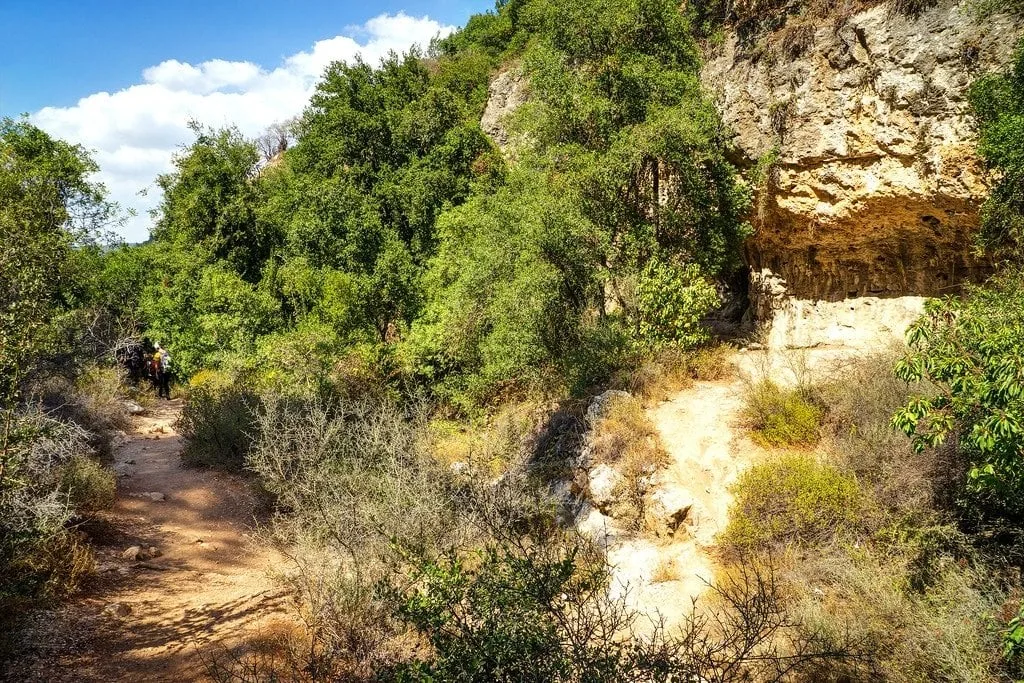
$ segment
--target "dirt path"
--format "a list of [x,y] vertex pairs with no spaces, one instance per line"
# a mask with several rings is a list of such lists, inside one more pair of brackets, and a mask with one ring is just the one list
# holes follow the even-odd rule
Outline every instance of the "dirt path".
[[835,376],[857,352],[847,349],[824,348],[794,352],[738,352],[730,359],[735,369],[728,379],[696,382],[647,410],[669,455],[670,463],[661,473],[662,484],[685,492],[693,502],[684,532],[668,539],[634,537],[609,547],[609,556],[621,584],[629,586],[629,602],[641,612],[660,615],[668,626],[678,624],[692,609],[693,602],[704,593],[715,574],[715,538],[728,525],[733,486],[742,472],[766,456],[766,451],[752,442],[741,421],[748,382],[768,378],[787,386],[800,380],[819,381]]
[[716,535],[728,524],[728,510],[732,500],[730,489],[740,473],[764,454],[749,440],[739,423],[743,406],[743,380],[734,377],[719,381],[697,381],[666,400],[648,409],[648,416],[654,424],[669,455],[669,464],[660,474],[661,485],[685,492],[692,504],[685,528],[670,538],[660,539],[647,535],[630,538],[609,548],[609,557],[620,583],[628,586],[628,602],[642,613],[659,615],[669,627],[679,624],[691,612],[693,603],[714,579],[713,547]]
[[[41,610],[29,616],[23,644],[0,679],[14,681],[193,681],[205,678],[204,660],[233,648],[283,614],[286,598],[269,577],[268,569],[282,564],[277,553],[249,542],[258,505],[243,480],[226,474],[185,468],[180,462],[181,440],[172,427],[181,407],[180,401],[162,402],[143,417],[134,418],[132,432],[117,444],[114,467],[118,475],[118,497],[115,507],[88,530],[96,546],[99,573],[78,598],[55,610]],[[156,557],[131,560],[122,555],[131,546],[157,549]]]

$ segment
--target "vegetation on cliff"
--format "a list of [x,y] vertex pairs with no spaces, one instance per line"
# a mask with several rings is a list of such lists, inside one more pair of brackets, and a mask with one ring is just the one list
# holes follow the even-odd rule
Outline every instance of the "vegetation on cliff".
[[[984,246],[1003,256],[1003,270],[989,285],[932,305],[910,334],[910,355],[897,366],[855,364],[841,383],[783,388],[769,380],[751,385],[745,418],[769,457],[738,479],[732,523],[720,539],[723,568],[707,610],[693,614],[678,631],[632,638],[638,617],[608,590],[612,570],[600,548],[576,534],[553,491],[581,453],[582,398],[615,384],[657,397],[667,376],[683,381],[721,362],[715,351],[692,352],[711,338],[705,322],[749,235],[750,190],[733,164],[728,134],[698,81],[698,46],[728,8],[652,0],[508,0],[422,52],[329,67],[281,152],[267,159],[236,130],[193,126],[195,138],[158,182],[164,194],[149,243],[114,247],[97,238],[115,211],[87,176],[95,168],[87,154],[19,121],[0,128],[0,606],[70,590],[88,567],[88,552],[74,528],[111,499],[112,478],[95,463],[104,446],[96,435],[117,425],[111,364],[124,335],[163,341],[191,398],[181,418],[187,464],[251,473],[274,515],[264,539],[295,550],[290,580],[307,630],[281,645],[281,661],[214,661],[211,672],[225,678],[425,680],[857,680],[991,680],[1020,674],[1019,553],[1013,549],[1021,527],[1022,280],[1016,269],[1021,237],[1020,152],[1021,64],[974,87],[984,158],[1001,174],[984,214]],[[605,417],[597,432],[639,491],[664,460],[639,402]],[[501,150],[480,129],[491,76],[507,67],[523,71],[531,97],[507,122],[513,141]],[[451,422],[474,432],[454,468],[438,455]],[[737,8],[747,20],[778,15],[780,6],[756,4]],[[627,506],[642,519],[642,491]]]

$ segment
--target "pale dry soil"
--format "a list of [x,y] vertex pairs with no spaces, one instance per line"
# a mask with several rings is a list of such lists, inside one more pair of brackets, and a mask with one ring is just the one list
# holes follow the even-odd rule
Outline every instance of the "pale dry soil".
[[744,397],[751,383],[767,378],[785,386],[801,381],[823,381],[840,375],[857,352],[851,349],[829,347],[799,351],[737,352],[730,360],[733,370],[728,378],[715,381],[697,381],[647,410],[669,456],[669,465],[659,474],[664,483],[687,490],[694,502],[686,522],[671,539],[648,536],[622,537],[608,546],[609,560],[616,570],[613,585],[626,595],[628,603],[655,623],[663,622],[669,628],[682,624],[695,608],[699,609],[716,572],[716,538],[728,526],[733,487],[743,472],[768,454],[752,441],[743,423]]
[[[716,381],[698,381],[666,400],[648,409],[648,414],[654,424],[669,455],[669,465],[659,474],[662,482],[687,490],[694,501],[686,522],[672,538],[657,538],[647,535],[624,539],[609,547],[609,560],[615,568],[615,583],[628,587],[627,601],[642,614],[670,628],[681,624],[715,577],[715,538],[728,524],[728,511],[732,498],[730,490],[741,472],[763,455],[763,451],[749,440],[741,424],[744,383],[739,377]],[[641,630],[646,630],[646,623],[640,623]]]
[[[114,455],[119,489],[114,508],[86,529],[97,549],[98,573],[78,597],[53,610],[39,610],[28,616],[25,631],[1,680],[18,681],[204,681],[209,660],[243,648],[245,642],[284,618],[288,599],[272,579],[272,570],[285,562],[273,549],[252,542],[252,533],[261,513],[257,500],[241,477],[184,467],[180,458],[182,442],[173,426],[182,406],[180,401],[160,402],[141,417],[134,418],[131,432],[120,439]],[[121,556],[125,549],[135,545],[158,548],[160,555],[144,561],[132,561]],[[164,493],[165,500],[152,500],[141,493]]]

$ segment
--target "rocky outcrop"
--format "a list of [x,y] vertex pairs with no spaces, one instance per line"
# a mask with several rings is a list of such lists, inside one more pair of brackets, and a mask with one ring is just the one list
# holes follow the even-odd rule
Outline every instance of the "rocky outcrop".
[[[728,37],[722,47],[707,60],[702,76],[749,164],[761,160],[765,170],[755,218],[756,234],[746,246],[746,258],[754,275],[751,294],[761,320],[809,313],[806,306],[794,311],[789,299],[835,302],[854,297],[928,296],[953,292],[961,283],[980,279],[988,273],[988,263],[972,254],[972,235],[978,227],[978,206],[987,194],[986,174],[975,153],[976,134],[969,111],[968,90],[975,75],[1007,64],[1022,29],[1021,21],[1003,15],[977,20],[962,3],[943,2],[914,17],[905,17],[882,4],[840,21],[815,20],[783,29],[754,47],[744,48],[736,34]],[[872,308],[896,314],[908,306]],[[820,305],[810,318],[828,313]]]
[[936,294],[983,274],[987,265],[971,256],[971,234],[978,226],[978,205],[987,193],[986,177],[974,151],[975,133],[966,98],[974,75],[1007,63],[1020,33],[1020,23],[1003,16],[978,21],[958,4],[946,2],[912,19],[894,13],[884,4],[850,17],[837,28],[829,21],[816,21],[802,49],[756,57],[733,36],[705,66],[704,81],[716,94],[724,120],[736,132],[736,143],[750,161],[774,156],[757,212],[757,234],[748,246],[748,262],[756,270],[768,269],[784,279],[791,296],[831,300],[868,295]]
[[515,66],[510,66],[497,73],[491,81],[488,92],[488,99],[481,120],[481,128],[503,152],[508,153],[514,144],[514,140],[507,128],[507,117],[527,101],[528,93],[527,82],[521,70]]
[[[979,74],[1006,66],[1024,28],[1022,20],[1005,14],[979,19],[965,1],[942,0],[913,17],[901,14],[885,3],[848,16],[817,18],[790,17],[788,25],[755,41],[727,32],[724,42],[707,55],[701,79],[712,94],[746,164],[764,170],[753,218],[757,234],[745,245],[745,259],[752,273],[750,295],[754,320],[773,330],[765,338],[772,346],[869,345],[899,335],[919,313],[924,297],[953,293],[965,282],[983,280],[991,265],[972,251],[973,235],[979,226],[979,207],[988,192],[988,177],[976,153],[976,133],[968,102],[969,85]],[[528,98],[528,83],[517,66],[509,66],[492,79],[481,126],[508,156],[514,156],[514,143],[504,122]]]

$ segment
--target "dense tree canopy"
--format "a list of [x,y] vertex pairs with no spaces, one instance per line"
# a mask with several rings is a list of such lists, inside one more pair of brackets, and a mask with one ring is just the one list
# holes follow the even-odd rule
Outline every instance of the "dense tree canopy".
[[[576,3],[565,0],[518,0],[471,19],[465,29],[434,44],[429,54],[390,55],[378,65],[334,63],[327,69],[303,115],[293,124],[297,144],[262,165],[255,145],[233,130],[211,131],[195,125],[196,140],[177,158],[175,171],[159,179],[164,192],[153,243],[140,250],[153,272],[140,301],[151,334],[170,343],[185,375],[204,368],[253,367],[262,338],[316,328],[333,354],[369,344],[391,377],[404,377],[468,407],[507,392],[551,388],[579,389],[600,380],[641,350],[700,341],[699,320],[717,302],[709,281],[735,267],[747,227],[748,191],[725,156],[729,144],[720,120],[698,85],[699,58],[687,15],[669,0]],[[491,75],[501,65],[522,70],[529,84],[529,101],[506,124],[515,130],[516,149],[500,152],[479,127]],[[651,311],[662,287],[697,287],[671,314],[656,321]]]

